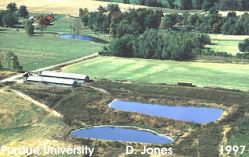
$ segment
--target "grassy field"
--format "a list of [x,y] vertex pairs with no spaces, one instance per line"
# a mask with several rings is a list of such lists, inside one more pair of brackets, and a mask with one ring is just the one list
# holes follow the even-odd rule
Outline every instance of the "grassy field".
[[15,53],[19,57],[21,65],[24,67],[24,70],[33,70],[39,68],[64,62],[69,60],[76,59],[83,56],[91,54],[96,53],[103,47],[103,44],[86,41],[74,40],[64,39],[60,38],[55,34],[46,34],[48,33],[41,34],[37,34],[33,37],[29,37],[23,30],[16,31],[15,29],[7,29],[0,32],[1,36],[0,41],[1,44],[0,49],[0,53],[4,53],[11,52]]
[[[49,13],[53,10],[53,13],[62,14],[66,14],[76,16],[78,16],[79,12],[78,13],[79,8],[86,8],[91,11],[96,11],[96,10],[100,5],[105,7],[110,3],[114,3],[112,2],[107,2],[92,0],[81,0],[83,1],[75,0],[45,0],[41,1],[37,0],[2,0],[0,4],[0,9],[5,9],[7,4],[11,2],[15,2],[18,6],[22,5],[26,5],[28,8],[30,12],[39,13]],[[151,7],[133,4],[128,4],[118,3],[122,11],[128,10],[130,8],[151,8],[155,9],[155,8]],[[193,10],[191,11],[186,11],[178,10],[163,8],[156,8],[156,9],[160,9],[167,13],[174,12],[182,13],[189,12],[202,12],[200,11]],[[220,11],[221,16],[225,16],[227,15],[229,11]],[[236,15],[241,15],[245,13],[247,13],[243,11],[236,11]],[[130,0],[133,1],[137,1],[135,0]],[[119,1],[121,0],[116,0]]]
[[238,46],[238,44],[243,42],[244,39],[249,38],[249,36],[247,35],[232,35],[214,34],[209,34],[210,37],[212,42],[212,45],[207,45],[206,47],[210,48],[217,52],[221,52],[224,51],[229,53],[233,55],[236,55],[236,53],[240,52]]
[[63,68],[63,71],[70,72],[81,73],[86,74],[93,78],[116,80],[123,80],[143,82],[150,83],[170,83],[174,84],[178,82],[191,82],[196,85],[201,86],[210,86],[244,90],[249,90],[249,83],[248,79],[249,75],[247,71],[249,70],[249,65],[235,64],[204,63],[200,62],[185,62],[167,61],[153,60],[137,59],[110,57],[99,57],[94,59],[68,66]]
[[[13,2],[15,2],[18,6],[22,5],[26,5],[28,8],[30,12],[39,13],[49,13],[52,11],[53,13],[70,15],[77,16],[79,15],[79,8],[86,8],[91,11],[96,11],[99,6],[106,6],[110,3],[109,2],[105,2],[92,0],[42,0],[44,1],[36,0],[1,0],[0,7],[0,9],[5,9],[8,3]],[[145,6],[134,5],[128,4],[119,4],[121,10],[126,10],[130,8],[148,8]]]
[[212,40],[221,40],[236,41],[241,41],[247,38],[249,38],[249,35],[231,35],[217,34],[208,34]]
[[[24,100],[13,93],[5,90],[0,89],[0,146],[4,145],[10,147],[22,147],[24,146],[29,148],[36,147],[42,149],[43,145],[48,146],[58,146],[62,147],[71,146],[71,144],[62,140],[56,139],[54,138],[66,135],[70,130],[68,126],[63,123],[62,119],[52,117],[45,112],[40,108]],[[9,156],[4,152],[0,152],[0,156]],[[20,155],[14,155],[17,156],[22,156]]]
[[[116,2],[108,2],[92,0],[45,0],[41,1],[37,0],[2,0],[1,4],[0,5],[0,9],[5,9],[8,3],[13,2],[15,2],[18,6],[22,5],[26,5],[28,8],[30,12],[37,13],[49,13],[53,10],[53,13],[70,15],[74,16],[78,16],[79,14],[79,8],[86,8],[90,11],[96,11],[99,6],[101,6],[105,7],[109,4],[111,3],[115,3]],[[119,4],[119,6],[122,11],[126,11],[131,8],[137,9],[138,8],[145,8],[158,9],[163,10],[163,11],[168,13],[177,12],[181,13],[190,12],[201,12],[196,10],[188,11],[190,10],[186,11],[172,9],[155,7],[150,7],[141,5],[133,4],[116,3],[117,4]],[[117,0],[118,3],[121,0]],[[137,0],[133,0],[134,2]]]
[[244,41],[234,40],[212,40],[212,45],[207,45],[206,47],[210,48],[215,51],[218,52],[226,52],[230,54],[235,55],[240,52],[239,47],[238,49],[238,44],[243,42]]

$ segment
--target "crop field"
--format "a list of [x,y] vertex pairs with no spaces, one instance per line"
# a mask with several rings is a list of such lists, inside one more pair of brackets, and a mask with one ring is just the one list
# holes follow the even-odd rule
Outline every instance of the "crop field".
[[[52,9],[52,12],[58,14],[63,14],[67,15],[78,16],[79,14],[79,8],[86,8],[90,11],[96,11],[99,6],[101,6],[105,7],[109,4],[119,2],[117,3],[122,11],[125,11],[132,8],[132,9],[143,8],[160,9],[164,11],[169,13],[172,12],[177,12],[182,13],[187,11],[184,11],[172,9],[165,8],[151,7],[141,5],[133,4],[128,4],[120,3],[119,4],[120,0],[118,0],[115,2],[108,2],[92,0],[46,0],[42,1],[36,0],[21,0],[23,1],[17,0],[12,0],[11,2],[13,2],[15,2],[18,6],[22,5],[26,5],[31,12],[34,13],[50,13]],[[11,0],[2,0],[1,4],[0,5],[0,10],[5,9],[7,4],[10,3],[10,1]],[[199,11],[193,10],[190,12],[201,12]],[[134,0],[135,3],[136,0]]]
[[[0,4],[0,10],[5,9],[7,4],[11,2],[15,2],[18,6],[22,5],[26,5],[31,12],[36,13],[50,13],[52,9],[53,13],[70,15],[77,16],[79,15],[79,11],[78,13],[79,8],[86,8],[91,11],[96,11],[97,9],[100,5],[105,7],[110,3],[116,3],[114,2],[107,2],[92,0],[81,0],[83,1],[75,0],[45,0],[41,1],[37,0],[11,0],[13,1],[7,0],[2,0]],[[130,4],[118,3],[122,11],[129,10],[127,9],[134,8],[152,8],[154,9],[156,7],[151,7],[133,4]],[[176,10],[175,9],[159,8],[160,9],[167,13],[174,12],[182,13],[186,12],[186,11]],[[220,11],[221,16],[225,16],[227,15],[229,11]],[[239,15],[246,13],[245,11],[236,11],[236,14]],[[197,10],[190,10],[192,11],[187,11],[188,12],[201,12]],[[114,0],[118,2],[121,0]],[[130,0],[134,2],[137,0]]]
[[[44,1],[36,0],[11,0],[13,1],[7,0],[1,0],[0,9],[5,9],[7,4],[11,2],[15,2],[18,6],[22,5],[26,5],[31,12],[36,13],[51,13],[49,12],[53,11],[53,13],[70,15],[77,16],[79,15],[79,8],[86,8],[91,11],[95,11],[100,5],[102,6],[106,6],[110,3],[106,2],[104,2],[92,0],[42,0]],[[119,5],[122,10],[126,10],[130,8],[146,8],[146,6],[133,5],[129,4],[119,4]]]
[[[24,100],[13,93],[6,90],[0,89],[0,145],[15,147],[21,147],[25,145],[27,147],[36,147],[42,149],[43,145],[48,146],[66,146],[73,145],[62,140],[55,139],[56,136],[63,136],[68,133],[69,129],[67,125],[63,123],[62,119],[59,119],[51,116],[40,108],[31,103]],[[0,156],[8,156],[4,152],[0,152]]]
[[7,29],[0,32],[1,36],[0,41],[1,44],[0,49],[0,53],[4,53],[11,52],[15,53],[20,59],[20,63],[24,68],[24,70],[32,70],[63,62],[81,57],[98,52],[103,46],[103,44],[86,41],[75,40],[63,39],[59,38],[56,34],[50,34],[46,33],[42,34],[37,34],[33,37],[29,37],[23,30],[16,31],[15,29]]
[[249,75],[247,71],[249,70],[249,66],[241,64],[225,64],[213,63],[191,62],[164,61],[157,60],[135,59],[128,58],[106,57],[100,57],[93,59],[72,65],[63,68],[63,71],[70,72],[86,74],[94,78],[116,80],[123,80],[139,82],[152,83],[167,83],[174,84],[178,82],[191,82],[195,85],[202,86],[208,86],[235,89],[245,90],[249,90],[249,83],[248,79]]

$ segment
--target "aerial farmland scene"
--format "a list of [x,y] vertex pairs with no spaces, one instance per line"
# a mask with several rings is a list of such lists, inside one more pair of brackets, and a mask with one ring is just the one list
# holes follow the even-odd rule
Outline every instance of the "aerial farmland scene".
[[42,0],[0,0],[0,157],[160,157],[249,157],[249,0]]

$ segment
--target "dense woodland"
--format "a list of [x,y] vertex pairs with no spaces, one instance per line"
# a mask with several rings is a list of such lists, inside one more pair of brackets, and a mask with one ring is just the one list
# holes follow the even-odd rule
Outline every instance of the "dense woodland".
[[204,10],[206,11],[212,8],[220,10],[238,10],[245,11],[249,10],[249,1],[247,0],[102,0],[100,1],[116,2],[120,2],[124,3],[129,4],[133,3],[134,4],[150,6],[155,7],[163,7],[172,9],[191,10]]
[[100,31],[106,33],[110,33],[114,37],[121,37],[126,34],[134,34],[134,35],[143,33],[147,28],[159,29],[163,29],[189,31],[193,30],[195,32],[224,34],[237,35],[249,35],[249,14],[247,13],[237,17],[236,12],[229,12],[226,17],[221,16],[218,10],[214,9],[210,9],[207,14],[179,14],[175,13],[163,15],[162,11],[146,9],[131,9],[125,12],[121,12],[119,6],[114,4],[110,4],[107,8],[101,7],[98,8],[98,11],[90,12],[86,9],[80,9],[80,18],[84,25],[85,26],[91,28],[94,32]]
[[99,31],[111,34],[113,38],[120,37],[121,37],[126,34],[142,34],[147,28],[151,28],[158,29],[160,25],[161,19],[163,16],[163,12],[161,11],[156,11],[145,9],[130,10],[126,12],[121,12],[119,6],[114,4],[111,4],[106,8],[100,6],[96,12],[90,12],[86,9],[80,9],[80,11],[79,16],[85,27],[89,27],[91,29],[96,32]]
[[103,55],[110,55],[124,57],[132,57],[150,59],[148,58],[159,59],[163,59],[163,60],[167,59],[174,60],[187,60],[192,59],[203,50],[205,44],[210,44],[210,38],[206,35],[195,33],[182,32],[162,30],[152,29],[147,29],[144,33],[138,36],[130,35],[125,35],[122,37],[112,41],[109,46],[104,48],[104,50],[100,53]]

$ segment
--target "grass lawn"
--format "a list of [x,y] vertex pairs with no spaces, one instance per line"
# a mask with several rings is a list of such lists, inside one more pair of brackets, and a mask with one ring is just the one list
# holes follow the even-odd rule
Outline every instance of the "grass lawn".
[[236,55],[236,53],[240,52],[238,46],[238,44],[243,42],[244,39],[249,38],[249,36],[247,35],[232,35],[214,34],[207,34],[210,36],[212,43],[212,45],[207,45],[206,47],[210,48],[217,52],[220,52],[225,51],[233,55]]
[[[24,147],[30,148],[34,147],[39,148],[43,151],[43,146],[58,146],[62,147],[71,146],[71,144],[54,138],[54,137],[59,136],[63,136],[67,134],[71,129],[60,119],[52,117],[45,112],[41,109],[31,103],[24,100],[13,93],[0,89],[0,146],[4,145],[10,147],[21,147],[26,146]],[[5,153],[0,151],[0,156],[10,156]],[[20,155],[14,155],[17,156],[22,156]],[[48,156],[53,156],[52,154]]]
[[217,52],[224,52],[224,51],[229,53],[233,55],[235,55],[240,52],[239,47],[238,49],[238,44],[244,41],[234,40],[212,40],[212,45],[207,45],[206,47],[210,48]]
[[208,34],[212,40],[224,40],[228,41],[226,40],[231,41],[241,41],[247,38],[249,38],[249,35],[231,35],[217,34]]
[[22,29],[18,32],[14,29],[7,29],[0,32],[1,37],[0,40],[0,53],[14,52],[19,57],[21,65],[24,67],[24,70],[33,70],[39,68],[64,62],[69,60],[76,59],[83,56],[91,54],[96,53],[103,47],[103,44],[86,41],[75,40],[65,39],[60,38],[55,34],[46,34],[48,33],[41,34],[37,34],[32,37],[27,36],[27,35]]
[[248,79],[249,75],[248,71],[249,69],[249,65],[235,64],[206,63],[198,62],[185,62],[167,61],[139,59],[124,58],[110,57],[99,57],[94,59],[93,59],[72,65],[63,68],[63,71],[77,73],[86,74],[93,78],[116,80],[125,80],[142,82],[151,83],[167,83],[174,84],[178,82],[191,82],[196,85],[201,86],[210,86],[244,90],[249,90],[249,81]]

